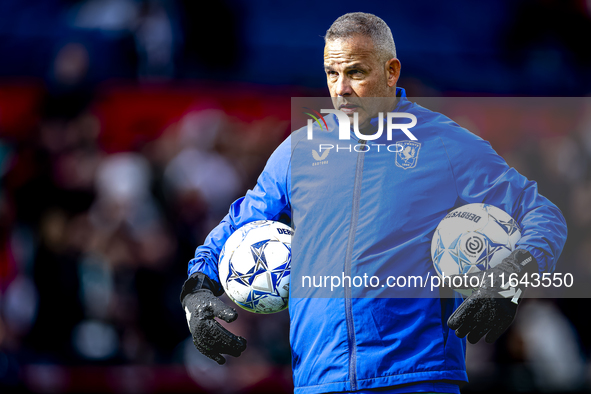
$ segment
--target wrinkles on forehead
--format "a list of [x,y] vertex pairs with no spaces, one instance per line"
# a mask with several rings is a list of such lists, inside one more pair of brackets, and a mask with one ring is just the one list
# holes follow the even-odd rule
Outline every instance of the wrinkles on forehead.
[[377,60],[377,55],[373,43],[370,38],[361,36],[355,36],[348,39],[336,39],[327,41],[324,50],[324,64],[325,68],[331,68],[350,67],[355,65],[360,66],[364,65],[367,67],[373,65]]

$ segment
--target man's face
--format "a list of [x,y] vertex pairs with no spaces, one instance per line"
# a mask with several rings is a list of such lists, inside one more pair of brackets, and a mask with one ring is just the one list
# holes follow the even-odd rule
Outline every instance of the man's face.
[[[396,58],[386,62],[380,60],[371,38],[360,35],[356,35],[346,39],[329,40],[326,44],[324,51],[324,64],[328,85],[335,109],[343,111],[352,121],[355,111],[359,114],[359,128],[362,129],[368,126],[371,118],[377,116],[378,112],[386,112],[392,110],[395,102],[395,88],[400,68],[400,64]],[[379,97],[383,99],[359,99],[359,98]]]

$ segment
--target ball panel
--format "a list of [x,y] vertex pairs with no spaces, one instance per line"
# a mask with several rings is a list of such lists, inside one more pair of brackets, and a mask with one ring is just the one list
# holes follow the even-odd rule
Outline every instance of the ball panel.
[[287,263],[290,261],[291,251],[289,246],[282,242],[276,241],[269,241],[266,246],[264,253],[267,258],[267,267],[270,271],[275,270],[285,269]]

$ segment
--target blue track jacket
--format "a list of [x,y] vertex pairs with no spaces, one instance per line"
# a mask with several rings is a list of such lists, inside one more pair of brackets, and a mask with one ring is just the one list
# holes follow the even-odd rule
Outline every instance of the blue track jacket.
[[[232,204],[228,214],[199,247],[189,265],[189,273],[202,272],[219,284],[217,260],[225,241],[234,231],[248,222],[265,219],[276,220],[283,214],[288,214],[295,229],[292,245],[291,287],[289,304],[293,375],[296,394],[317,393],[391,387],[394,392],[430,391],[439,392],[458,392],[458,384],[467,381],[465,362],[465,339],[459,339],[446,325],[448,317],[461,302],[462,298],[428,298],[418,289],[415,297],[398,298],[394,289],[380,287],[368,289],[347,286],[331,292],[328,288],[304,288],[300,280],[305,275],[376,276],[383,281],[389,276],[436,276],[430,254],[431,239],[438,224],[450,210],[469,203],[489,203],[509,213],[521,225],[522,237],[516,247],[528,250],[536,258],[541,272],[552,272],[566,240],[566,223],[558,208],[538,193],[537,185],[509,167],[488,143],[444,116],[410,102],[399,87],[399,101],[394,111],[415,114],[418,124],[410,130],[418,141],[412,141],[400,130],[395,130],[388,141],[386,130],[378,140],[359,142],[352,132],[351,140],[339,140],[337,118],[332,114],[325,117],[329,131],[314,126],[314,137],[309,141],[306,128],[296,131],[279,146],[270,158],[255,187]],[[332,149],[319,152],[319,144],[334,145]],[[387,148],[397,142],[402,148]]]

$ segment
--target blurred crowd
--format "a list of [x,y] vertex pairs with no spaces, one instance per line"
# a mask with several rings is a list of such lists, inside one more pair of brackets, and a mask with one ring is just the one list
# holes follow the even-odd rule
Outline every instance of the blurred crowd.
[[[240,311],[230,330],[248,339],[248,351],[222,368],[195,351],[178,298],[193,251],[226,213],[230,203],[253,187],[270,153],[289,134],[289,97],[326,94],[320,63],[322,51],[321,34],[338,15],[358,8],[329,13],[297,38],[289,24],[263,3],[224,2],[105,0],[0,2],[0,186],[0,392],[291,392],[291,378],[288,312],[266,316]],[[403,74],[400,84],[412,96],[461,96],[459,85],[467,91],[544,94],[544,87],[557,94],[589,94],[590,61],[584,45],[575,45],[571,25],[584,35],[590,27],[587,1],[522,1],[512,9],[514,20],[488,27],[493,30],[471,44],[477,24],[464,19],[456,35],[440,30],[441,46],[424,44],[425,34],[394,34],[402,54]],[[516,169],[539,184],[540,192],[560,207],[568,223],[569,237],[559,263],[583,282],[591,278],[591,105],[582,98],[574,110],[543,111],[511,124],[516,108],[491,107],[470,112],[468,103],[446,107],[444,113],[487,140]],[[468,345],[468,371],[471,382],[462,392],[583,392],[591,390],[591,320],[586,317],[588,299],[530,299],[521,306],[514,326],[495,344]],[[509,2],[478,2],[492,21],[505,15]],[[399,32],[419,25],[410,18],[399,18]],[[421,14],[423,23],[433,26],[439,15]],[[390,21],[381,3],[373,12]],[[281,81],[301,86],[258,86]],[[259,85],[229,83],[222,80],[256,81]],[[400,10],[412,16],[414,11],[408,1]],[[529,5],[538,19],[529,20]],[[291,56],[276,56],[287,47]],[[320,19],[321,11],[304,17]],[[486,49],[495,36],[495,50]],[[433,62],[424,64],[426,53]]]
[[[0,385],[20,384],[23,375],[22,366],[28,364],[81,365],[202,363],[189,340],[185,318],[179,302],[180,289],[186,277],[187,263],[206,234],[226,213],[230,203],[252,187],[268,156],[287,133],[287,123],[272,119],[264,125],[248,123],[232,118],[218,107],[186,112],[179,120],[170,124],[160,137],[124,152],[108,153],[100,146],[101,121],[91,110],[92,99],[81,101],[79,91],[47,92],[40,104],[40,119],[27,138],[3,139],[1,144],[2,186],[0,197]],[[269,321],[245,314],[232,327],[250,340],[252,351],[239,361],[243,365],[262,364],[289,366],[290,361],[287,340],[287,315]],[[226,370],[219,369],[206,375],[208,381]],[[32,377],[35,386],[43,387],[42,377]],[[263,336],[260,325],[267,325]]]

